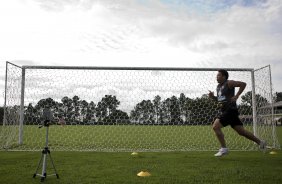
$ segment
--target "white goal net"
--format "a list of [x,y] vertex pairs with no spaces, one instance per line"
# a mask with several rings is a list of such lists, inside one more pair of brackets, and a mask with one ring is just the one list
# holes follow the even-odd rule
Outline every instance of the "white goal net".
[[[1,149],[21,150],[40,150],[44,146],[45,136],[45,128],[38,128],[42,123],[43,109],[49,109],[52,113],[51,127],[49,125],[49,145],[52,150],[131,151],[179,151],[202,150],[217,150],[219,145],[212,130],[211,125],[218,113],[218,104],[207,97],[208,90],[215,91],[217,84],[216,78],[217,68],[124,68],[102,67],[30,66],[20,66],[7,62],[6,69],[6,76],[4,114],[3,124],[0,128],[0,143]],[[240,69],[228,68],[230,79],[247,82],[247,86],[237,103],[240,113],[240,117],[245,127],[260,138],[265,139],[270,147],[279,148],[279,144],[277,140],[275,126],[273,120],[271,78],[269,66],[257,70],[249,69]],[[256,150],[257,146],[252,142],[238,135],[229,127],[224,127],[224,131],[228,147],[233,150]]]

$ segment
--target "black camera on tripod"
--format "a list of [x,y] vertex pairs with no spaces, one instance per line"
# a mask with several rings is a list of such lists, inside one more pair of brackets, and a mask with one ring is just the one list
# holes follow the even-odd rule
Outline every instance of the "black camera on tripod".
[[46,107],[43,109],[42,116],[42,125],[38,127],[41,128],[44,126],[47,127],[50,125],[54,118],[53,119],[53,114],[50,108]]

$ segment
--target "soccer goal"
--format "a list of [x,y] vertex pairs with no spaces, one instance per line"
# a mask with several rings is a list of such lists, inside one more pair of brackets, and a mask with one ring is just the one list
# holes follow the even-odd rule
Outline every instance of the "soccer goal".
[[[52,114],[51,123],[49,130],[49,145],[52,150],[103,151],[179,151],[202,150],[216,150],[219,146],[212,130],[211,125],[218,113],[219,107],[217,103],[208,98],[208,90],[215,91],[217,85],[216,76],[218,68],[145,68],[123,67],[88,67],[66,66],[18,66],[7,61],[6,66],[4,117],[3,124],[0,128],[0,145],[2,149],[23,150],[40,150],[44,142],[45,130],[37,128],[43,123],[42,114],[44,109],[49,109]],[[273,116],[271,74],[270,65],[256,70],[245,68],[225,68],[229,71],[230,79],[247,82],[247,86],[237,103],[240,113],[240,117],[246,129],[251,131],[260,138],[265,139],[270,147],[279,148]],[[257,150],[257,145],[237,135],[229,126],[223,129],[229,148],[233,150]]]

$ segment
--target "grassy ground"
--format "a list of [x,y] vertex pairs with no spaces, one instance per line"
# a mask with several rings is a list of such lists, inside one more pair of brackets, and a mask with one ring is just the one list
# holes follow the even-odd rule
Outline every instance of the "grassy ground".
[[[141,153],[139,157],[133,157],[128,153],[75,152],[54,152],[52,154],[60,179],[58,179],[54,176],[47,177],[46,183],[140,183],[177,183],[181,184],[186,183],[252,183],[256,184],[261,183],[281,183],[282,161],[281,152],[277,155],[263,154],[259,152],[231,152],[228,156],[220,158],[214,158],[211,152],[183,152],[161,153]],[[36,168],[40,153],[32,152],[0,152],[1,161],[0,172],[0,179],[1,183],[23,183],[21,184],[39,183],[40,178],[32,178]],[[148,171],[153,175],[150,177],[139,177],[135,175],[141,171]],[[53,169],[47,168],[49,174],[53,173]]]
[[[64,152],[54,151],[52,154],[60,179],[53,176],[47,177],[46,183],[137,183],[182,183],[248,183],[252,183],[256,184],[261,183],[281,183],[282,179],[282,152],[278,149],[278,154],[272,155],[268,153],[264,154],[258,151],[239,152],[233,151],[225,157],[219,158],[213,158],[213,152],[149,152],[140,153],[138,156],[132,156],[127,152]],[[0,151],[0,183],[6,183],[11,184],[16,183],[27,184],[40,182],[40,178],[32,178],[41,155],[41,152],[14,152]],[[139,177],[135,175],[142,170],[151,172],[152,176],[148,177]],[[282,141],[282,128],[278,127],[278,137],[281,144]],[[52,174],[53,171],[48,162],[47,174]]]
[[[116,126],[58,126],[54,125],[49,127],[49,145],[52,150],[61,151],[69,150],[72,151],[80,150],[99,151],[111,150],[111,149],[124,151],[125,150],[165,150],[169,151],[174,150],[215,150],[218,148],[218,144],[211,128],[211,126],[130,126],[126,125]],[[38,126],[33,126],[24,126],[23,135],[23,144],[18,147],[18,127],[14,127],[8,126],[4,127],[0,126],[0,142],[6,139],[1,139],[1,128],[3,133],[7,133],[7,138],[15,137],[15,138],[7,141],[12,145],[11,149],[16,150],[36,150],[38,151],[42,149],[42,146],[45,142],[46,127],[39,129]],[[251,142],[242,137],[238,136],[229,126],[223,129],[227,143],[230,149],[235,150],[255,150],[256,146]],[[269,125],[258,130],[264,130],[260,132],[270,145],[271,144],[272,136],[272,129]],[[251,126],[245,126],[246,129],[252,130]]]

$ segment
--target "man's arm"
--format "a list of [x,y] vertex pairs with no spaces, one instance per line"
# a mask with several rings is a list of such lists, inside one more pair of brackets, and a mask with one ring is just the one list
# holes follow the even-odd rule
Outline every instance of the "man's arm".
[[209,97],[210,98],[214,100],[217,101],[217,97],[214,96],[214,92],[211,92],[209,89],[209,95],[208,93]]
[[231,88],[239,87],[239,89],[237,93],[234,97],[231,98],[231,101],[236,101],[244,90],[246,86],[246,83],[241,81],[237,81],[229,80],[228,83],[228,87]]

